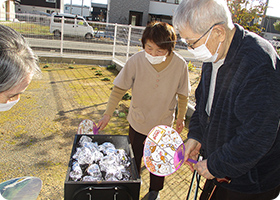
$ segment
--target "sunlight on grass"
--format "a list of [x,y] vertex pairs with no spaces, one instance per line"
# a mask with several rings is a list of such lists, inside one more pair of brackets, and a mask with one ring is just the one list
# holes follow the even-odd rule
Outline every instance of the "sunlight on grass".
[[9,22],[11,23],[0,23],[1,24],[8,26],[12,28],[22,34],[26,34],[43,35],[52,35],[49,30],[50,29],[49,26],[37,25],[38,24],[26,23],[13,23]]

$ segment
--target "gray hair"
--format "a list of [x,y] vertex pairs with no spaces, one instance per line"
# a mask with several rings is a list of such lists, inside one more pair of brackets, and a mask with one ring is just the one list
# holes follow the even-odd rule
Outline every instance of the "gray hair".
[[188,26],[193,32],[198,34],[202,34],[214,24],[220,22],[224,22],[226,27],[230,29],[234,27],[229,9],[227,6],[226,0],[182,0],[182,1],[177,8],[173,17],[173,24],[176,29],[180,30]]
[[8,90],[19,84],[19,83],[29,75],[37,75],[41,73],[41,71],[37,63],[38,59],[36,55],[35,55],[22,35],[11,28],[0,24],[0,93]]

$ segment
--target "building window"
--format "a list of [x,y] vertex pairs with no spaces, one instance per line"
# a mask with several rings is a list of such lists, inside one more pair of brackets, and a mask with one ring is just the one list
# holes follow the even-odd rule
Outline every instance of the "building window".
[[136,26],[136,22],[137,16],[133,15],[131,17],[131,25]]
[[132,11],[130,11],[129,14],[129,24],[136,26],[142,26],[142,22],[143,14],[142,12]]
[[51,3],[56,3],[56,0],[46,0],[46,2]]
[[174,4],[175,2],[175,4],[179,4],[179,0],[175,0]]
[[95,7],[94,9],[93,7],[93,12],[100,12],[100,8]]

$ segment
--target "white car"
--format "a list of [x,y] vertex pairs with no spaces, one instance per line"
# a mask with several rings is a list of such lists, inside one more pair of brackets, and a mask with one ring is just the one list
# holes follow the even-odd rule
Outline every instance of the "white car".
[[64,35],[71,36],[77,36],[84,37],[87,39],[91,39],[95,35],[93,29],[82,16],[67,14],[65,14],[53,13],[51,17],[50,28],[50,33],[53,33],[55,37],[60,37],[62,32],[62,20],[64,20],[63,33]]

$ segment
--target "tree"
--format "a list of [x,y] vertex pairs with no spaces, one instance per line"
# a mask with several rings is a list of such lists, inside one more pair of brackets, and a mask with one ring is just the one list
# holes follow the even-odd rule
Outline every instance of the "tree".
[[274,29],[280,32],[280,21],[278,19],[274,24],[273,22]]
[[256,33],[259,34],[265,29],[260,27],[260,19],[264,18],[265,16],[266,3],[265,3],[261,0],[257,0],[257,4],[255,0],[253,4],[253,2],[249,0],[227,0],[227,2],[228,6],[232,13],[232,18],[234,23],[237,23],[241,25],[246,29]]

